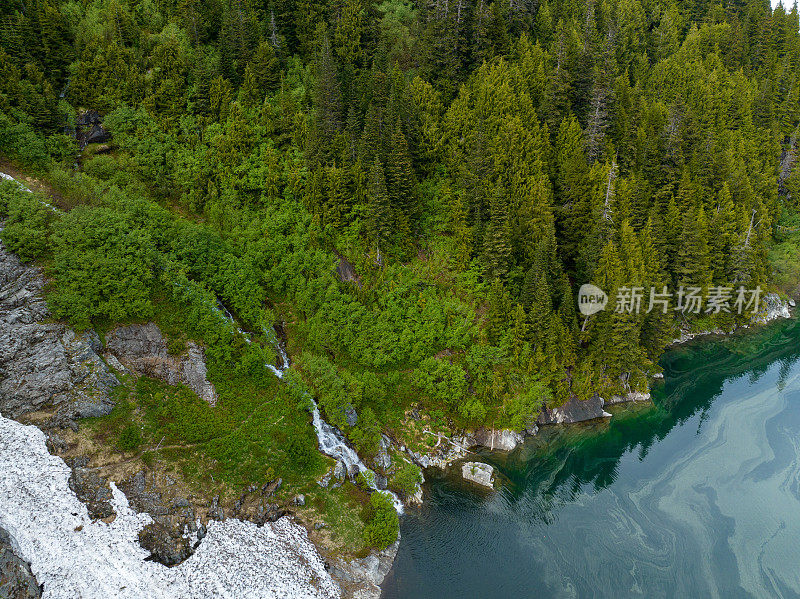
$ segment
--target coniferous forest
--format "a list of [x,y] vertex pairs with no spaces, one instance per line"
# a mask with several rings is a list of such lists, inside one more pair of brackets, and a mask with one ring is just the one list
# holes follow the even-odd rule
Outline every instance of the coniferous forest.
[[[546,407],[577,399],[647,390],[664,348],[684,330],[730,329],[749,320],[749,314],[608,309],[586,318],[578,312],[578,287],[592,282],[612,296],[619,287],[654,289],[745,287],[792,293],[800,280],[797,204],[800,182],[792,167],[800,115],[800,26],[797,6],[772,8],[767,0],[379,0],[3,0],[0,12],[0,161],[40,180],[42,194],[26,194],[5,182],[0,199],[5,246],[44,267],[51,281],[48,299],[54,317],[101,333],[117,323],[156,320],[177,352],[190,340],[202,341],[221,400],[216,408],[142,378],[122,391],[107,424],[121,449],[134,450],[163,438],[191,446],[196,471],[184,465],[185,475],[235,489],[279,474],[298,490],[328,467],[317,449],[304,392],[316,397],[328,421],[340,428],[363,457],[376,455],[383,431],[414,450],[434,446],[432,432],[485,427],[523,429]],[[291,357],[290,385],[279,384],[265,365],[275,361],[269,337],[276,325]],[[365,543],[385,547],[374,505],[342,492],[340,502],[362,501]],[[396,469],[389,485],[402,493],[414,487],[417,475],[410,466]],[[257,343],[248,343],[220,314],[220,302]],[[331,514],[331,498],[320,498],[316,509]]]

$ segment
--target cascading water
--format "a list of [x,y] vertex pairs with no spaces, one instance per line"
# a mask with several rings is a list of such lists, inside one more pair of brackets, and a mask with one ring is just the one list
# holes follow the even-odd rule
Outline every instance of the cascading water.
[[[312,396],[308,395],[313,407],[312,409],[313,425],[317,434],[319,448],[321,452],[343,463],[349,476],[354,477],[359,473],[369,470],[352,447],[347,444],[344,434],[337,428],[329,424],[322,418],[318,404]],[[283,344],[272,329],[265,329],[264,333],[273,346],[278,356],[280,366],[265,364],[279,379],[283,379],[286,371],[290,367],[289,359]],[[398,514],[403,514],[403,505],[397,495],[390,491],[378,489],[375,484],[371,483],[373,490],[389,495]],[[234,317],[220,301],[219,308],[231,322],[235,324]],[[238,332],[242,334],[246,341],[250,343],[251,339],[248,333],[237,327]]]
[[[359,473],[369,470],[354,450],[347,444],[344,434],[337,428],[323,420],[316,399],[308,395],[313,407],[312,411],[313,423],[317,436],[320,450],[325,454],[342,462],[345,466],[349,476],[354,477]],[[265,329],[264,333],[270,341],[278,355],[280,360],[281,367],[270,364],[266,365],[279,379],[283,379],[285,371],[289,368],[289,360],[283,345],[272,329]],[[219,311],[244,338],[248,344],[252,342],[250,334],[238,326],[233,316],[224,304],[217,299],[217,306],[211,306]],[[387,490],[380,490],[372,483],[373,490],[389,495],[398,513],[403,514],[403,504],[395,494]],[[0,172],[0,178],[13,181],[25,191],[31,191],[6,173]],[[54,207],[42,202],[46,206],[52,210],[57,211]]]

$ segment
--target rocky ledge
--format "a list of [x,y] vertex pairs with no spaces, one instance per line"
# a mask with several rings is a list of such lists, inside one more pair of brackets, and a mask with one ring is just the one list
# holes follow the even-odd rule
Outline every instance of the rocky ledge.
[[718,328],[700,331],[691,331],[687,328],[682,329],[679,336],[672,340],[671,345],[679,344],[687,342],[698,337],[709,335],[723,335],[741,329],[747,328],[753,325],[766,324],[774,320],[791,317],[791,310],[795,304],[794,300],[783,300],[775,293],[768,293],[762,298],[758,313],[752,316],[748,324],[743,325],[732,331],[726,331]]
[[395,543],[382,551],[374,552],[363,558],[348,561],[341,558],[335,558],[330,561],[329,573],[339,584],[344,599],[379,599],[381,595],[381,590],[380,586],[391,568],[399,547],[399,538]]

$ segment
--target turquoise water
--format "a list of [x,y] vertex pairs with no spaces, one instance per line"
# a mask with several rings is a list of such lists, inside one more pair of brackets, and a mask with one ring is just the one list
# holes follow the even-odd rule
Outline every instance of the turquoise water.
[[404,516],[401,525],[402,540],[395,565],[384,583],[383,599],[634,597],[800,597],[800,324],[786,321],[740,337],[695,343],[664,356],[665,382],[654,390],[654,405],[615,408],[611,421],[548,429],[510,456],[482,455],[499,469],[505,485],[497,493],[480,493],[450,473],[430,478],[425,507]]

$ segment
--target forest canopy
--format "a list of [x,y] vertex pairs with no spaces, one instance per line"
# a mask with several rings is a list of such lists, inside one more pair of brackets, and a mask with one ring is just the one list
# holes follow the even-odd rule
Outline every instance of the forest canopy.
[[[375,452],[382,428],[399,426],[404,409],[418,402],[435,418],[473,426],[489,422],[521,428],[543,407],[592,396],[645,391],[664,347],[681,329],[731,327],[750,315],[615,310],[615,288],[653,289],[771,287],[770,253],[781,219],[796,211],[798,178],[791,169],[800,117],[800,39],[797,6],[771,8],[769,1],[567,0],[335,0],[6,0],[0,18],[0,154],[47,179],[62,195],[63,216],[6,191],[4,241],[24,258],[43,258],[54,283],[50,301],[54,314],[84,328],[99,318],[121,321],[151,317],[154,293],[165,287],[221,362],[256,371],[257,348],[243,348],[215,308],[222,301],[248,329],[264,333],[277,321],[290,323],[298,365],[328,415],[364,452]],[[112,140],[79,148],[73,137],[86,110],[97,111]],[[592,282],[611,295],[610,308],[586,318],[577,312],[577,291]],[[361,416],[353,427],[342,415],[349,405]],[[344,280],[334,273],[345,263],[353,274]]]

